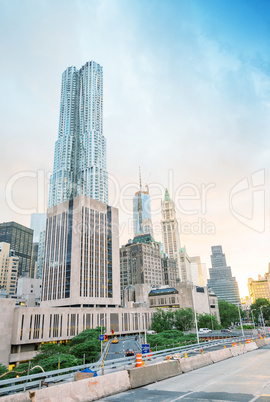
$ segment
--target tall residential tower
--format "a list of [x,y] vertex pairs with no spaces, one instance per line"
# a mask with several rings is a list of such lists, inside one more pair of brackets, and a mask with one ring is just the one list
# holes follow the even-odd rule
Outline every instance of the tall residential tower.
[[94,61],[88,62],[78,70],[73,66],[66,69],[62,76],[62,81],[58,138],[55,144],[55,149],[53,173],[50,179],[49,208],[79,195],[84,195],[104,203],[108,203],[108,182],[106,158],[106,140],[103,134],[103,68]]

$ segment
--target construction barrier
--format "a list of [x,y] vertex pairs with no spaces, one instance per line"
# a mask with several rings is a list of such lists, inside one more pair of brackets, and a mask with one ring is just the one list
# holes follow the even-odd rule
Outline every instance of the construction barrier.
[[246,344],[251,343],[251,341],[252,340],[248,339],[246,340]]
[[136,368],[142,367],[142,355],[141,353],[137,353],[136,356]]
[[180,363],[176,360],[177,361],[166,361],[161,363],[157,363],[149,365],[144,368],[135,369],[137,368],[128,370],[130,380],[131,388],[135,388],[143,386],[159,381],[172,377],[182,374]]
[[232,347],[236,347],[237,345],[236,341],[235,343],[234,341],[232,344]]
[[152,350],[150,350],[150,354],[147,355],[148,359],[148,361],[151,361],[151,357],[153,356]]

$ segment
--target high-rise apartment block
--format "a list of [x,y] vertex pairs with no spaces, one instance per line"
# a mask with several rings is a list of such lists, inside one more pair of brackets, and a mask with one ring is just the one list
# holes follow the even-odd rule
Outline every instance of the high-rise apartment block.
[[135,236],[135,238],[126,245],[120,248],[120,271],[121,293],[123,297],[123,291],[128,285],[145,284],[149,284],[153,286],[161,286],[163,283],[163,277],[161,264],[160,243],[155,241],[150,234],[145,234],[143,235]]
[[5,242],[10,244],[10,250],[14,251],[16,255],[19,259],[18,276],[28,276],[30,273],[32,252],[33,238],[33,230],[15,222],[10,222],[6,223],[0,223],[0,242]]
[[228,302],[236,305],[240,305],[240,298],[239,293],[238,284],[235,278],[236,277],[232,277],[231,267],[226,265],[226,260],[225,255],[222,250],[222,246],[213,246],[212,249],[211,262],[212,260],[212,268],[209,269],[210,278],[207,282],[207,286],[214,291],[216,295],[219,300],[224,300]]
[[0,288],[5,290],[9,296],[15,295],[17,288],[17,279],[19,262],[19,258],[15,256],[10,255],[10,243],[1,242],[0,245]]
[[118,210],[85,196],[78,196],[73,199],[48,209],[47,214],[47,221],[42,289],[42,306],[114,307],[120,304],[119,262],[118,217]]
[[180,243],[178,223],[176,217],[175,204],[171,199],[169,195],[168,191],[166,188],[164,202],[162,202],[162,236],[164,251],[164,253],[168,255],[168,257],[177,261],[178,271],[178,276],[181,281],[181,268],[179,251],[180,247]]
[[58,139],[55,145],[55,149],[53,173],[50,179],[49,207],[51,207],[80,195],[84,195],[93,199],[106,203],[108,202],[108,182],[106,152],[106,139],[103,134],[103,67],[93,61],[88,62],[78,70],[73,66],[66,69],[62,76],[62,82]]

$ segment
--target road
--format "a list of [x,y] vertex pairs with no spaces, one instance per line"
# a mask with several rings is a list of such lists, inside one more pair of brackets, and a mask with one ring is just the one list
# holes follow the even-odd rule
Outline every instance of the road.
[[227,401],[232,402],[236,401],[247,402],[265,402],[270,401],[270,344],[260,349],[196,370],[181,375],[176,377],[123,393],[102,399],[104,401],[124,402],[157,401],[161,402],[187,401]]
[[135,337],[131,337],[129,338],[117,338],[119,339],[119,343],[115,344],[111,343],[110,347],[105,359],[106,361],[111,360],[118,359],[126,356],[126,350],[129,349],[133,349],[136,356],[136,353],[141,353],[140,341],[135,341]]

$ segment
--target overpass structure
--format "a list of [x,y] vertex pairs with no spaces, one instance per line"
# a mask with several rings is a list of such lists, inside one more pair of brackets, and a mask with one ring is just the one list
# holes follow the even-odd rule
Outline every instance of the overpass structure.
[[[270,338],[249,340],[245,344],[245,339],[238,338],[237,342],[232,342],[235,346],[231,346],[231,340],[227,339],[221,341],[207,342],[187,347],[170,349],[152,353],[153,356],[144,355],[145,367],[137,368],[135,366],[134,358],[124,358],[112,361],[104,362],[100,361],[93,365],[87,365],[102,375],[104,368],[108,374],[75,382],[70,382],[39,389],[32,388],[41,386],[41,378],[46,379],[47,385],[55,381],[71,380],[76,372],[87,366],[81,366],[25,377],[25,381],[23,389],[31,391],[9,396],[5,396],[0,400],[5,401],[30,401],[33,397],[35,402],[41,400],[53,401],[70,400],[95,400],[130,389],[134,389],[172,377],[178,376],[193,370],[217,363],[224,360],[251,352],[266,345],[270,345]],[[1,386],[6,386],[11,385],[11,387],[0,389],[0,394],[22,390],[22,377],[19,379],[7,380],[1,381]],[[219,346],[219,350],[215,350]]]

